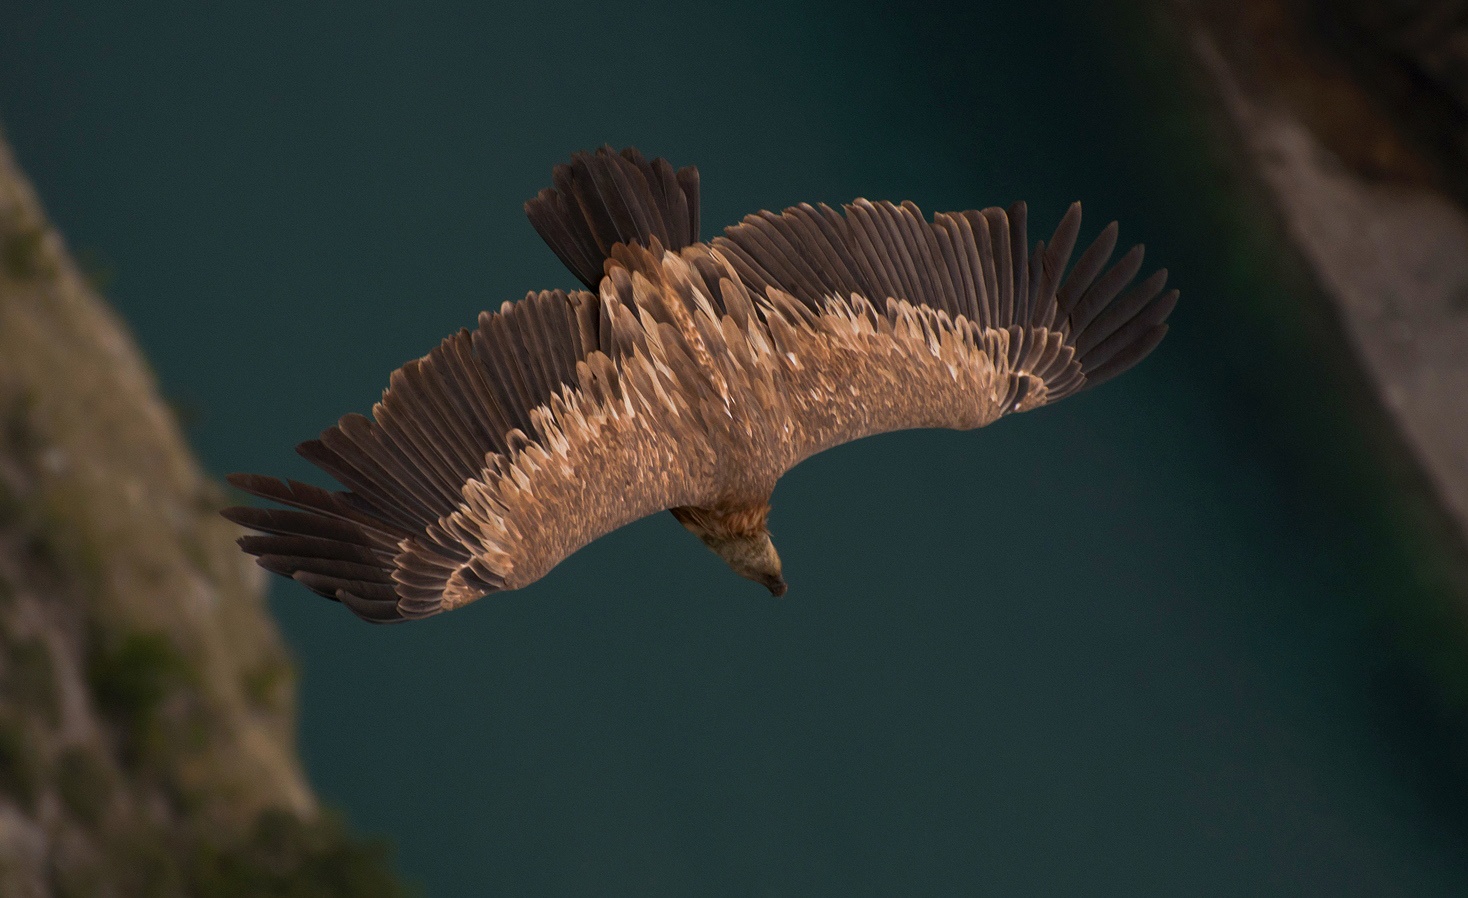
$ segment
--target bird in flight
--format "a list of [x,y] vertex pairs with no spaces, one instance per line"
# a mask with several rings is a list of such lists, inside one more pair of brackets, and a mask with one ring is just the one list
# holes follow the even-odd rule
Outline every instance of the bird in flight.
[[1028,246],[1026,205],[924,216],[915,205],[857,200],[840,210],[808,204],[750,215],[709,242],[700,241],[698,170],[605,147],[554,168],[552,184],[524,207],[534,227],[587,290],[530,292],[395,371],[371,418],[351,413],[297,451],[346,487],[344,492],[258,475],[232,474],[233,486],[284,507],[234,507],[223,515],[255,532],[239,542],[262,565],[380,624],[422,618],[537,581],[578,548],[633,521],[666,509],[741,575],[782,596],[787,584],[767,527],[770,494],[783,473],[817,452],[866,436],[911,428],[974,429],[1105,382],[1136,364],[1160,343],[1177,298],[1162,269],[1133,285],[1144,258],[1139,245],[1108,266],[1118,238],[1114,222],[1070,265],[1080,226],[1080,205],[1071,205],[1047,243]]

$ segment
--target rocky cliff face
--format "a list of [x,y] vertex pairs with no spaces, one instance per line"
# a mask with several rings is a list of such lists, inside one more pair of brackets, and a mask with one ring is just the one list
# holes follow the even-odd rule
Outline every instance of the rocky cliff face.
[[1468,269],[1468,7],[1454,0],[1351,0],[1339,3],[1310,0],[1194,0],[1178,4],[1198,58],[1239,137],[1248,167],[1267,188],[1289,237],[1334,305],[1375,389],[1468,544]]
[[375,846],[353,843],[330,817],[319,813],[294,751],[292,669],[263,601],[259,572],[233,544],[237,530],[216,514],[226,500],[222,487],[203,475],[126,329],[77,269],[0,138],[0,895],[360,895],[398,892]]

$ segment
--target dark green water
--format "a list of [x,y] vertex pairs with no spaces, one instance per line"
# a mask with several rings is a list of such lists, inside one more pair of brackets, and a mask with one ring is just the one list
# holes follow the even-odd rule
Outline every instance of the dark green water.
[[731,575],[666,515],[634,525],[583,550],[534,587],[417,625],[376,629],[286,583],[273,599],[302,669],[301,745],[314,785],[362,828],[392,836],[404,871],[433,894],[1463,894],[1468,888],[1463,766],[1421,672],[1444,669],[1403,653],[1402,618],[1442,597],[1431,550],[1400,531],[1340,391],[1352,379],[1292,343],[1311,315],[1267,306],[1304,300],[1257,259],[1270,250],[1204,205],[1223,190],[1185,110],[1153,108],[1174,73],[1110,11],[1003,1],[976,13],[846,5],[643,5],[623,15],[606,4],[357,6],[273,15],[220,4],[38,4],[0,14],[0,120],[68,240],[117,272],[109,293],[134,326],[168,393],[197,414],[193,438],[210,468],[311,476],[289,447],[377,397],[389,371],[490,306],[538,287],[572,285],[519,212],[556,163],[577,147],[628,143],[703,169],[706,233],[756,208],[867,195],[947,210],[1029,199],[1036,230],[1080,197],[1095,229],[1114,216],[1185,291],[1172,334],[1149,363],[1109,387],[977,433],[910,433],[869,440],[811,460],[781,483],[772,524],[793,588],[782,601]]

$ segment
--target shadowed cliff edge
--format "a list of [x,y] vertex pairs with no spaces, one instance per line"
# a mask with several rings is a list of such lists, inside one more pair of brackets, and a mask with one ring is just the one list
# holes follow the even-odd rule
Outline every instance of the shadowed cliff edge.
[[239,531],[218,516],[225,490],[202,473],[125,327],[78,270],[0,136],[0,893],[7,896],[241,894],[398,895],[381,844],[352,842],[336,819],[319,811],[294,752],[294,674],[263,600],[260,571],[233,545]]
[[1280,292],[1237,296],[1281,357],[1308,358],[1324,372],[1282,369],[1291,382],[1256,384],[1265,395],[1284,394],[1290,427],[1326,437],[1295,448],[1332,512],[1350,517],[1358,551],[1399,557],[1382,580],[1354,584],[1338,600],[1364,597],[1371,624],[1405,652],[1364,658],[1379,737],[1427,809],[1460,833],[1468,833],[1468,482],[1468,193],[1468,15],[1458,3],[1430,0],[1332,3],[1325,0],[1167,0],[1156,31],[1188,55],[1175,61],[1196,75],[1181,90],[1191,122],[1179,132],[1207,145],[1221,176],[1220,220],[1236,231],[1232,259],[1241,270],[1268,270]]
[[1373,387],[1457,526],[1460,542],[1468,544],[1468,358],[1468,100],[1468,20],[1458,3],[1429,0],[1334,4],[1304,0],[1252,0],[1242,4],[1195,0],[1177,4],[1187,21],[1193,50],[1242,143],[1248,166],[1266,188],[1290,238],[1334,306]]

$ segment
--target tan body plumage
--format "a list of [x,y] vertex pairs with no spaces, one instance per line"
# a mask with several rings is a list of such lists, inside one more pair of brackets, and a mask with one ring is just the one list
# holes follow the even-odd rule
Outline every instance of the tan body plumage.
[[573,551],[608,531],[666,509],[740,573],[782,595],[786,584],[767,526],[770,494],[782,473],[813,454],[863,436],[912,427],[972,428],[1050,402],[1130,368],[1160,340],[1177,293],[1161,294],[1163,272],[1122,293],[1141,265],[1138,249],[1101,274],[1116,239],[1111,226],[1062,278],[1079,226],[1079,206],[1071,207],[1049,247],[1027,252],[1023,207],[944,215],[925,223],[916,207],[858,202],[841,214],[808,206],[751,217],[710,243],[697,243],[697,175],[606,149],[557,169],[557,186],[526,206],[534,224],[572,270],[598,293],[547,291],[506,306],[397,372],[373,417],[350,416],[301,451],[350,488],[343,494],[251,475],[232,478],[240,487],[298,510],[231,509],[229,516],[264,534],[241,541],[262,563],[379,622],[420,617],[536,581]]

